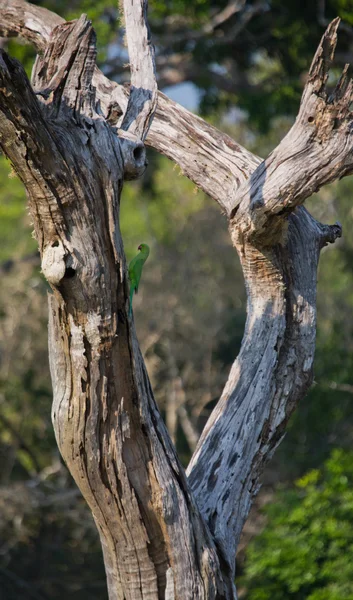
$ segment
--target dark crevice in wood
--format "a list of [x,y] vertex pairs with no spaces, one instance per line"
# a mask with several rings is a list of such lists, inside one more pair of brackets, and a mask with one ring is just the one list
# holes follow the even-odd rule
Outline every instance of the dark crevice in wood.
[[76,271],[75,269],[71,267],[67,267],[65,270],[65,275],[63,276],[67,279],[70,279],[76,276]]

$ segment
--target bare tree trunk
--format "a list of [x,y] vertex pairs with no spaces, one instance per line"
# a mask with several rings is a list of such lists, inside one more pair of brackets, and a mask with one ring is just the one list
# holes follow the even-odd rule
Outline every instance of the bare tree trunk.
[[0,35],[23,35],[45,53],[37,60],[32,77],[34,93],[21,66],[2,51],[0,61],[0,145],[26,186],[44,273],[51,286],[49,336],[50,362],[54,393],[53,420],[59,449],[92,511],[102,542],[110,600],[194,600],[230,600],[236,597],[234,582],[235,555],[240,533],[259,484],[259,476],[282,437],[288,418],[311,383],[315,340],[315,303],[317,266],[321,247],[342,234],[339,224],[327,227],[316,222],[300,204],[323,184],[352,172],[352,85],[345,73],[329,98],[325,86],[336,41],[337,19],[329,26],[313,60],[296,123],[275,151],[264,162],[238,145],[233,140],[159,94],[159,105],[146,141],[178,163],[192,179],[218,202],[228,216],[230,233],[241,260],[248,294],[248,316],[241,351],[233,366],[224,391],[203,432],[189,466],[187,480],[157,408],[135,334],[133,320],[128,319],[128,289],[125,260],[119,226],[120,196],[124,177],[137,177],[145,168],[144,140],[155,111],[156,92],[153,62],[145,18],[145,3],[125,0],[125,15],[132,71],[131,94],[105,78],[95,66],[95,35],[86,17],[67,24],[52,13],[18,0],[1,2]]

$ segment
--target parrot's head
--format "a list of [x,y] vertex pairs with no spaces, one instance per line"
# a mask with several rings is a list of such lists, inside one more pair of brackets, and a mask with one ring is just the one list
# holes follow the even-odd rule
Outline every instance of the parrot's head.
[[148,245],[144,243],[143,243],[138,246],[138,250],[142,252],[144,254],[148,256],[150,251],[150,249]]

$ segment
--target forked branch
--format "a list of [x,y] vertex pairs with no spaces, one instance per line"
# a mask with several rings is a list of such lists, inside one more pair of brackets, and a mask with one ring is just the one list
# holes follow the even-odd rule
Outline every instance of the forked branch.
[[[127,162],[127,147],[101,113],[92,80],[95,69],[95,37],[90,24],[84,16],[77,21],[59,25],[53,30],[42,57],[36,61],[33,76],[37,95],[32,91],[23,69],[4,53],[0,69],[0,144],[28,189],[31,209],[42,257],[42,268],[52,288],[49,304],[50,363],[54,395],[52,416],[58,445],[71,473],[92,511],[102,542],[110,599],[143,600],[149,598],[182,599],[234,598],[234,582],[220,568],[218,553],[189,491],[185,476],[155,403],[136,337],[132,320],[128,318],[126,267],[119,225],[120,196]],[[149,118],[139,121],[144,130],[149,124]]]
[[[218,202],[224,212],[229,213],[231,209],[235,191],[250,175],[261,161],[257,157],[237,143],[230,137],[191,113],[159,92],[157,111],[148,135],[146,139],[146,143],[176,162],[186,176],[196,183],[203,191]],[[38,50],[43,50],[47,43],[53,28],[64,20],[54,13],[50,13],[51,17],[47,18],[47,11],[22,0],[0,0],[0,34],[4,36],[9,35],[19,35],[33,43]],[[125,88],[109,80],[96,66],[93,77],[93,85],[96,89],[96,96],[104,116],[108,118],[110,123],[120,126],[127,108],[129,92]]]
[[325,32],[312,64],[296,122],[277,148],[258,167],[232,198],[233,206],[229,219],[230,232],[242,264],[248,296],[247,321],[240,353],[232,368],[226,387],[204,430],[188,470],[189,480],[200,507],[218,543],[233,565],[237,543],[265,464],[282,438],[289,417],[307,390],[312,380],[316,325],[316,288],[317,268],[321,247],[341,235],[341,225],[324,226],[316,222],[301,205],[305,199],[327,182],[351,173],[353,169],[353,116],[349,109],[352,98],[352,82],[347,79],[347,68],[331,95],[326,90],[326,84],[336,42],[337,18]]
[[[118,228],[120,183],[110,177],[119,156],[114,129],[108,129],[102,116],[142,137],[146,136],[155,105],[151,49],[145,28],[141,33],[141,57],[146,57],[146,81],[136,71],[130,101],[124,89],[108,81],[91,62],[82,102],[74,103],[64,85],[65,53],[57,51],[61,34],[77,35],[85,20],[54,30],[49,42],[43,13],[36,9],[36,35],[27,20],[22,26],[0,25],[0,31],[25,35],[43,49],[44,39],[47,64],[56,51],[59,80],[47,77],[38,58],[34,79],[46,115],[59,107],[62,115],[81,119],[79,153],[65,146],[59,149],[72,170],[74,195],[63,202],[65,223],[81,219],[95,241],[93,247],[76,240],[76,253],[66,245],[79,280],[84,274],[83,287],[73,288],[77,280],[64,282],[62,290],[53,282],[57,294],[51,313],[51,336],[57,353],[52,360],[57,411],[74,410],[73,398],[81,407],[72,424],[60,431],[60,441],[74,474],[90,505],[101,532],[111,590],[118,589],[129,598],[150,581],[154,592],[168,598],[232,598],[235,552],[241,529],[259,485],[260,474],[283,435],[288,418],[310,385],[315,343],[317,266],[321,247],[341,235],[340,226],[321,226],[300,204],[323,184],[352,172],[352,86],[345,71],[331,96],[326,90],[328,71],[335,47],[338,19],[328,27],[313,61],[296,123],[281,143],[264,162],[197,117],[160,95],[158,111],[146,141],[177,162],[190,178],[217,201],[228,216],[230,232],[243,267],[248,296],[248,316],[242,347],[220,400],[204,430],[188,470],[189,482],[197,502],[197,508],[156,407],[133,329],[126,317],[126,287],[122,247]],[[78,304],[93,300],[93,307],[61,304],[75,292]],[[129,527],[122,527],[123,519],[111,531],[102,516],[110,522],[126,514]],[[94,153],[87,155],[86,143],[93,125],[98,136],[92,140]],[[81,181],[87,181],[87,164],[97,185],[84,191]],[[68,376],[74,366],[76,376],[66,387],[60,369]],[[114,274],[105,280],[103,303],[100,271]],[[188,550],[188,568],[179,560],[185,546]],[[101,171],[97,171],[103,139],[105,151]],[[12,4],[30,11],[32,6],[18,0]],[[91,214],[99,214],[104,205],[105,211],[93,226]],[[83,447],[78,444],[77,431],[86,438]],[[78,231],[71,222],[70,244]],[[94,467],[101,475],[100,487],[94,477]],[[91,202],[84,214],[80,201]],[[60,143],[60,129],[53,128]],[[9,4],[0,0],[0,8]]]
[[321,41],[312,63],[304,90],[298,115],[295,124],[277,147],[258,167],[233,196],[233,205],[230,216],[248,239],[263,237],[263,242],[268,245],[275,242],[282,229],[283,217],[324,185],[332,181],[350,174],[353,170],[353,115],[351,108],[353,97],[352,81],[349,77],[347,64],[334,90],[329,92],[326,86],[330,67],[332,62],[337,41],[337,31],[339,23],[338,17],[328,27]]

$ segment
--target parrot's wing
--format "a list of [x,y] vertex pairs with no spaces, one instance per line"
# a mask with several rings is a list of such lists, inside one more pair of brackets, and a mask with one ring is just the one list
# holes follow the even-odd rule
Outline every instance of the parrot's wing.
[[129,264],[128,269],[128,275],[130,280],[132,279],[134,271],[134,268],[137,260],[139,256],[140,255],[138,255],[134,257]]
[[142,272],[143,265],[145,261],[138,254],[131,262],[129,266],[129,277],[131,284],[135,289],[136,294],[137,293],[140,280]]
[[138,291],[139,283],[141,278],[143,266],[145,261],[140,257],[138,257],[134,266],[135,286],[135,290],[137,294]]

